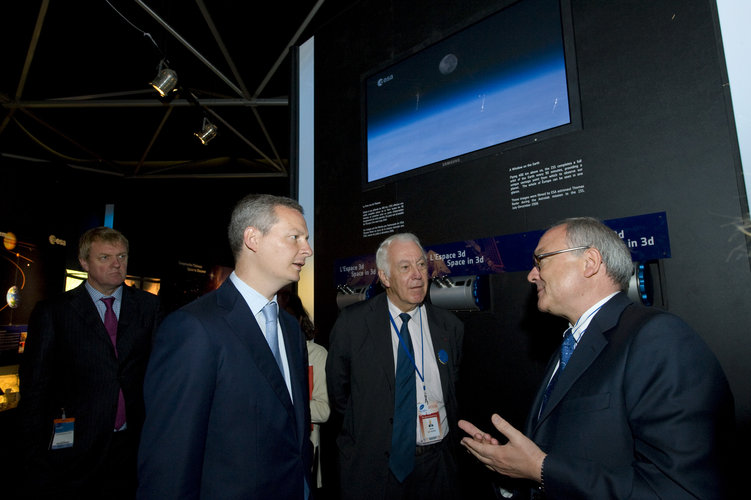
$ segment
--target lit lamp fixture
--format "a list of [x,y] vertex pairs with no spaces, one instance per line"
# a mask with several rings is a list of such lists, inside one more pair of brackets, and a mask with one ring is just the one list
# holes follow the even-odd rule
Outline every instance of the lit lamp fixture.
[[165,97],[169,92],[176,90],[177,80],[177,74],[174,70],[167,68],[162,68],[155,79],[151,83],[152,87],[159,93],[161,97]]
[[202,127],[201,131],[193,133],[200,140],[203,145],[207,145],[217,134],[217,126],[210,122],[209,122],[207,118],[204,118]]

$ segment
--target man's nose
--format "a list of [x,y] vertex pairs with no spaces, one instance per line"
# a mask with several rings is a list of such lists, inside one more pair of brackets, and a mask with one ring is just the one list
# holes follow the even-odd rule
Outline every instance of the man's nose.
[[534,284],[537,279],[539,279],[539,269],[535,266],[533,266],[531,270],[530,270],[528,274],[527,279],[529,282]]

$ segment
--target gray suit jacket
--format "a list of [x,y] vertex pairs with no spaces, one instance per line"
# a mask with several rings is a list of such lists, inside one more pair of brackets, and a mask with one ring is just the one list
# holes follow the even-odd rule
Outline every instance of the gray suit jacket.
[[[329,397],[333,409],[343,415],[343,424],[337,439],[343,498],[383,498],[385,485],[389,473],[388,456],[391,446],[392,419],[394,410],[394,391],[395,373],[387,299],[386,293],[382,293],[367,301],[351,305],[341,312],[332,330],[326,368]],[[435,355],[444,350],[448,355],[448,362],[438,364],[450,431],[448,439],[457,442],[460,437],[457,425],[457,397],[456,393],[463,338],[463,323],[451,313],[427,304],[426,309]]]

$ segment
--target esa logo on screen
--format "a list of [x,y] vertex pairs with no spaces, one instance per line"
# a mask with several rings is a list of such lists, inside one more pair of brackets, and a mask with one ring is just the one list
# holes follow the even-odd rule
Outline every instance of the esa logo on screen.
[[379,78],[377,81],[377,86],[380,87],[386,83],[390,81],[394,78],[393,74],[390,75],[383,78]]

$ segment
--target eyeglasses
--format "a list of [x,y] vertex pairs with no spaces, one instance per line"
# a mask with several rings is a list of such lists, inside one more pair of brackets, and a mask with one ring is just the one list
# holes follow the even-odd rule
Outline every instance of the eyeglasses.
[[580,246],[576,247],[570,248],[539,254],[533,255],[534,267],[540,270],[540,264],[542,260],[548,257],[559,254],[573,251],[589,249],[592,246]]

